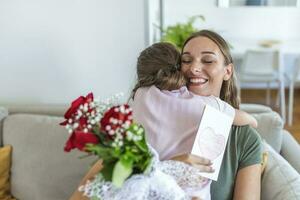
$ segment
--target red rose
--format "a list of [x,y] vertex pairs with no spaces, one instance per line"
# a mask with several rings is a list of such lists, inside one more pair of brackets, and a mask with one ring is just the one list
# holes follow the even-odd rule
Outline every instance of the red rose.
[[80,151],[84,151],[84,148],[86,144],[90,143],[95,144],[99,143],[99,140],[97,136],[91,133],[87,133],[81,132],[77,131],[79,132],[73,132],[66,143],[64,149],[64,151],[69,152],[73,149],[76,148],[80,150]]
[[92,101],[93,101],[93,93],[89,93],[86,97],[82,96],[78,97],[77,99],[72,102],[71,106],[67,111],[64,116],[65,119],[67,119],[63,122],[59,124],[64,126],[68,123],[68,119],[72,118],[72,116],[76,113],[80,106],[81,105],[85,105],[83,104],[88,103]]
[[129,105],[125,104],[120,106],[115,106],[109,109],[104,115],[100,122],[101,126],[101,130],[104,132],[109,133],[109,130],[116,130],[117,128],[121,128],[123,124],[127,121],[130,123],[132,123],[132,111]]

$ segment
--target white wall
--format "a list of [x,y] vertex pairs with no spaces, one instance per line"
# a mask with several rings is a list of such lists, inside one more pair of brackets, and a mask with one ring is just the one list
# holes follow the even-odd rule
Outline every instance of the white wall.
[[207,21],[196,24],[200,28],[208,28],[213,29],[221,33],[227,38],[237,38],[262,39],[266,38],[268,39],[272,38],[277,39],[300,39],[300,8],[286,7],[257,7],[253,6],[243,7],[219,8],[215,6],[215,0],[207,0],[205,4],[202,0],[165,0],[165,25],[175,24],[177,22],[185,22],[190,16],[197,15],[204,15]]
[[135,65],[138,54],[145,46],[144,0],[129,0],[125,1],[119,0],[46,0],[0,0],[0,103],[68,103],[78,96],[93,91],[95,95],[105,98],[114,93],[121,92],[128,94],[133,84],[135,76]]
[[[203,22],[198,21],[194,24],[200,29],[212,29],[221,34],[224,38],[230,42],[233,41],[240,41],[272,39],[283,41],[290,40],[300,42],[300,8],[294,7],[255,7],[255,6],[222,8],[216,6],[216,0],[184,0],[186,1],[178,0],[164,0],[165,4],[165,14],[164,18],[165,26],[171,25],[180,22],[186,22],[189,17],[196,15],[202,15],[207,19]],[[291,72],[293,66],[297,55],[288,55],[284,61],[286,71]],[[300,73],[297,79],[297,85],[300,85]],[[238,67],[239,63],[236,63]]]

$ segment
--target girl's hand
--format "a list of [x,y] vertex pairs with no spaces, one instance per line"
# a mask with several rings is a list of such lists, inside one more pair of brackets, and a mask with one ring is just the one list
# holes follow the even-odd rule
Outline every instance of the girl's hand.
[[212,163],[210,160],[205,158],[190,154],[181,154],[183,155],[179,155],[172,158],[170,159],[173,160],[180,161],[191,165],[192,166],[198,168],[201,172],[205,172],[210,173],[214,172],[214,169],[211,167]]

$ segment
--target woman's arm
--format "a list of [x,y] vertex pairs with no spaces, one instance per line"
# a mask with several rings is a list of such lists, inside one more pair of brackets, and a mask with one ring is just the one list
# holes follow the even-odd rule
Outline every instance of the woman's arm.
[[235,109],[235,115],[234,119],[233,124],[237,126],[249,125],[253,127],[253,128],[257,128],[257,121],[254,117],[247,113],[243,111]]
[[260,198],[261,184],[261,166],[260,164],[256,164],[241,169],[238,171],[235,184],[234,191],[234,200],[259,200]]

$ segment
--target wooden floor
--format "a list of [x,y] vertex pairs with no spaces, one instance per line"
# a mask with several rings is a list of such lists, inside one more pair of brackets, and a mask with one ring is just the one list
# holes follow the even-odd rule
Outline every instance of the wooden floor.
[[[294,102],[293,125],[289,126],[285,125],[285,129],[286,129],[293,134],[293,135],[297,140],[299,144],[300,142],[300,89],[296,89],[294,95],[295,95]],[[242,103],[257,103],[266,105],[266,90],[256,90],[258,89],[252,90],[248,89],[246,90],[242,90],[241,93],[241,97]],[[271,105],[269,105],[272,109],[278,112],[279,110],[278,106],[276,106],[276,97],[277,95],[276,90],[272,90],[271,93]],[[286,90],[286,97],[288,94],[288,90]],[[288,106],[286,106],[286,110],[288,110]],[[288,99],[286,99],[286,102],[288,102]]]

